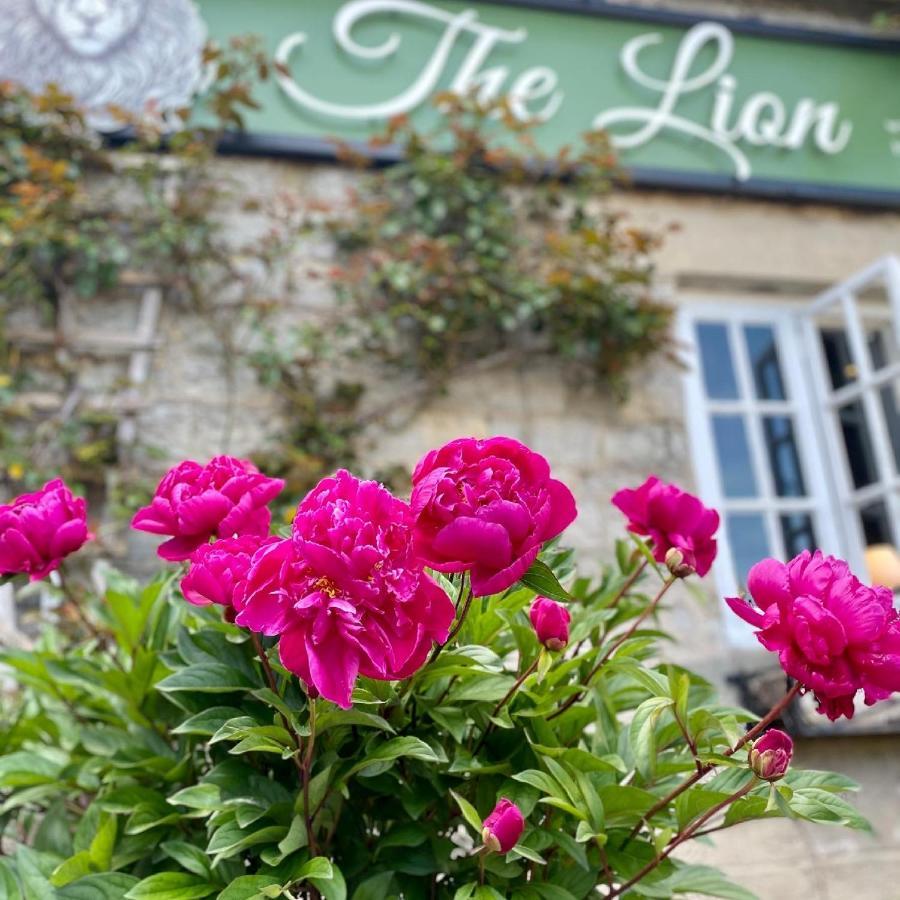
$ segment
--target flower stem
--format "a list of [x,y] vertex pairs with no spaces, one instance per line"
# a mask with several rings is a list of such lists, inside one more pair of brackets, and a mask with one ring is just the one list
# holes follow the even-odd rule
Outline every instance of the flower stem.
[[473,593],[464,576],[463,582],[461,584],[456,606],[458,610],[464,596],[466,597],[461,611],[457,617],[456,623],[448,635],[447,639],[444,643],[437,646],[430,657],[429,662],[434,662],[438,657],[442,651],[458,634],[462,628],[470,608],[473,597]]
[[[606,605],[605,609],[614,609],[625,595],[635,583],[646,568],[649,562],[646,558],[642,558],[641,562],[637,565],[635,569],[623,583],[610,602]],[[579,653],[582,647],[589,638],[584,638],[576,645],[570,655],[570,659],[576,657]]]
[[[265,649],[258,634],[250,631],[251,639],[263,669],[270,690],[281,699],[281,694],[278,689],[276,677],[270,663]],[[303,776],[303,768],[300,756],[302,752],[302,740],[287,716],[283,712],[278,711],[283,726],[290,736],[296,749],[291,758],[302,780]]]
[[755,786],[758,780],[754,777],[748,784],[710,809],[695,821],[687,826],[674,836],[661,853],[643,867],[636,875],[613,890],[607,895],[606,900],[611,900],[620,896],[656,868],[681,844],[692,837],[702,826],[720,811],[745,795]]
[[309,698],[309,720],[310,734],[308,738],[302,765],[302,775],[304,802],[304,812],[309,850],[312,856],[317,856],[318,852],[315,837],[313,831],[313,817],[311,813],[309,788],[310,784],[310,775],[313,759],[313,755],[316,733],[316,700]]
[[[709,763],[700,768],[681,784],[651,807],[632,830],[625,843],[630,842],[640,832],[641,828],[649,823],[654,816],[716,767]],[[745,745],[748,741],[752,740],[784,711],[790,703],[801,691],[802,687],[799,683],[795,683],[782,699],[772,707],[765,717],[737,741],[734,746],[727,749],[723,755],[732,756]]]
[[726,751],[725,756],[731,756],[749,742],[755,738],[776,719],[780,716],[801,691],[803,686],[796,682],[780,701],[752,728],[744,734],[734,747]]
[[[539,654],[532,663],[517,679],[511,688],[497,704],[491,713],[491,717],[495,717],[515,694],[519,689],[527,678],[536,671],[540,661],[540,654]],[[489,735],[493,730],[494,722],[489,722],[473,752],[474,757],[481,748]]]
[[[590,685],[590,683],[600,670],[626,641],[630,639],[640,626],[656,609],[662,598],[672,585],[679,579],[673,575],[665,581],[653,599],[639,616],[635,620],[627,631],[618,638],[609,648],[591,670],[585,680],[585,685]],[[584,697],[586,691],[580,691],[573,695],[554,712],[548,716],[547,722],[559,716]]]

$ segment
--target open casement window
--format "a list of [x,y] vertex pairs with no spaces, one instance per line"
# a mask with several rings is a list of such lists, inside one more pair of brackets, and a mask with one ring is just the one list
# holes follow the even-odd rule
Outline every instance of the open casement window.
[[[689,368],[686,380],[688,426],[701,498],[722,513],[720,550],[714,571],[719,593],[727,596],[740,592],[751,564],[769,555],[786,561],[804,549],[820,548],[846,559],[861,578],[867,578],[866,549],[874,545],[896,547],[900,541],[900,262],[888,257],[810,302],[765,302],[720,298],[694,299],[682,308],[678,325]],[[735,616],[725,618],[729,638],[742,645],[756,644],[751,632]]]
[[871,562],[872,548],[886,549],[900,547],[900,260],[889,256],[854,277],[822,294],[802,316],[806,352],[815,388],[817,407],[824,429],[823,439],[828,447],[837,505],[838,521],[848,558],[861,578],[866,574],[867,553]]

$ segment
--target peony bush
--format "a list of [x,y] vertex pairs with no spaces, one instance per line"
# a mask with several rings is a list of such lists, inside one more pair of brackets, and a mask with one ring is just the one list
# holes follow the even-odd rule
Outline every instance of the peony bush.
[[165,475],[152,502],[134,516],[133,527],[168,538],[158,549],[166,568],[144,585],[107,567],[86,580],[76,553],[89,538],[85,506],[59,480],[0,508],[0,574],[19,583],[38,578],[58,599],[57,611],[32,649],[3,649],[0,660],[16,684],[4,701],[0,749],[0,897],[76,900],[248,900],[252,898],[550,900],[701,895],[742,900],[753,895],[709,867],[687,864],[677,852],[685,843],[755,819],[784,816],[865,829],[867,824],[842,795],[855,785],[842,775],[797,769],[790,735],[773,727],[794,697],[810,691],[828,717],[851,716],[857,691],[871,704],[900,689],[900,622],[887,592],[861,584],[842,561],[809,552],[788,563],[762,560],[749,575],[749,599],[727,601],[777,656],[789,680],[784,697],[762,718],[720,702],[708,681],[665,660],[665,636],[654,619],[664,602],[685,602],[672,587],[709,570],[716,552],[717,513],[680,488],[652,479],[614,495],[628,532],[596,579],[582,577],[557,539],[576,516],[575,500],[542,456],[508,437],[456,440],[427,454],[413,472],[409,502],[344,470],[324,479],[301,501],[290,528],[272,534],[268,505],[284,486],[244,460],[218,456],[206,465],[185,461]]

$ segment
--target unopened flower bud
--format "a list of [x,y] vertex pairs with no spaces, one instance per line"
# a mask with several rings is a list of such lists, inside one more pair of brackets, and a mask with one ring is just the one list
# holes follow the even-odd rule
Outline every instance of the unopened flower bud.
[[793,751],[793,742],[789,735],[778,729],[770,729],[764,735],[754,742],[749,753],[749,764],[751,769],[759,778],[769,781],[777,781],[785,775],[791,762]]
[[685,578],[694,574],[696,570],[693,566],[685,562],[685,557],[683,552],[679,548],[672,547],[667,552],[665,556],[665,564],[669,572],[676,578]]
[[511,801],[506,798],[501,798],[490,815],[483,822],[482,838],[485,848],[490,851],[506,853],[514,847],[521,836],[524,829],[524,818],[518,807]]
[[549,650],[558,651],[565,649],[569,641],[569,627],[571,616],[567,608],[561,604],[543,596],[538,596],[530,608],[529,616],[539,642]]

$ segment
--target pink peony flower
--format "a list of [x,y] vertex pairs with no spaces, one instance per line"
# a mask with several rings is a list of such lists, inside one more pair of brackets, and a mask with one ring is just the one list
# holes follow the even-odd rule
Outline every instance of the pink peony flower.
[[719,515],[715,510],[705,507],[699,499],[674,485],[662,482],[655,476],[651,476],[637,489],[621,489],[613,496],[612,502],[628,519],[628,531],[650,538],[654,557],[659,563],[665,563],[667,554],[673,547],[682,553],[682,562],[703,577],[709,571],[716,556],[717,544],[714,536],[719,524]]
[[356,675],[385,680],[404,679],[422,667],[434,642],[445,642],[456,610],[444,591],[427,575],[412,550],[412,516],[409,506],[376,482],[358,480],[344,470],[321,481],[299,505],[291,538],[266,545],[254,556],[239,607],[237,623],[268,635],[280,634],[281,663],[327,698],[348,709]]
[[461,438],[427,454],[414,469],[411,503],[416,519],[415,537],[417,551],[426,564],[441,572],[471,571],[472,590],[476,597],[497,593],[513,585],[531,567],[543,544],[563,531],[576,518],[575,498],[564,484],[551,478],[547,460],[508,436],[486,439]]
[[283,489],[284,481],[265,476],[249,461],[227,456],[217,456],[204,466],[192,461],[185,461],[170,469],[162,479],[150,504],[137,512],[132,521],[132,528],[156,534],[173,536],[158,547],[158,556],[170,561],[188,560],[196,549],[213,538],[225,538],[243,535],[265,536],[269,533],[270,515],[267,505]]
[[568,609],[561,604],[546,597],[540,596],[535,599],[530,609],[529,616],[539,642],[547,648],[556,651],[562,650],[568,645],[571,616]]
[[507,798],[501,798],[489,816],[483,822],[482,839],[485,846],[489,851],[506,853],[516,845],[523,832],[525,823],[523,815],[517,806]]
[[9,504],[0,505],[0,575],[29,574],[31,582],[42,579],[58,567],[64,558],[77,550],[93,536],[88,531],[85,500],[74,495],[60,478],[47,483],[38,491],[18,496]]
[[759,778],[770,781],[778,780],[785,775],[789,767],[793,753],[793,741],[789,735],[778,729],[769,729],[753,743],[748,756],[750,768]]
[[805,551],[785,565],[770,558],[757,563],[748,574],[748,590],[758,609],[739,597],[726,599],[730,609],[759,630],[756,637],[765,648],[776,653],[785,672],[816,695],[820,711],[834,721],[842,715],[852,719],[854,695],[861,689],[869,706],[900,689],[900,620],[893,606],[891,591],[881,587],[868,587],[859,582],[844,561],[816,552]]
[[181,582],[181,589],[186,600],[195,605],[217,604],[228,608],[235,606],[235,599],[243,592],[252,557],[259,548],[277,540],[276,537],[263,538],[257,535],[245,535],[234,538],[224,538],[209,544],[201,545],[192,555],[190,569]]

